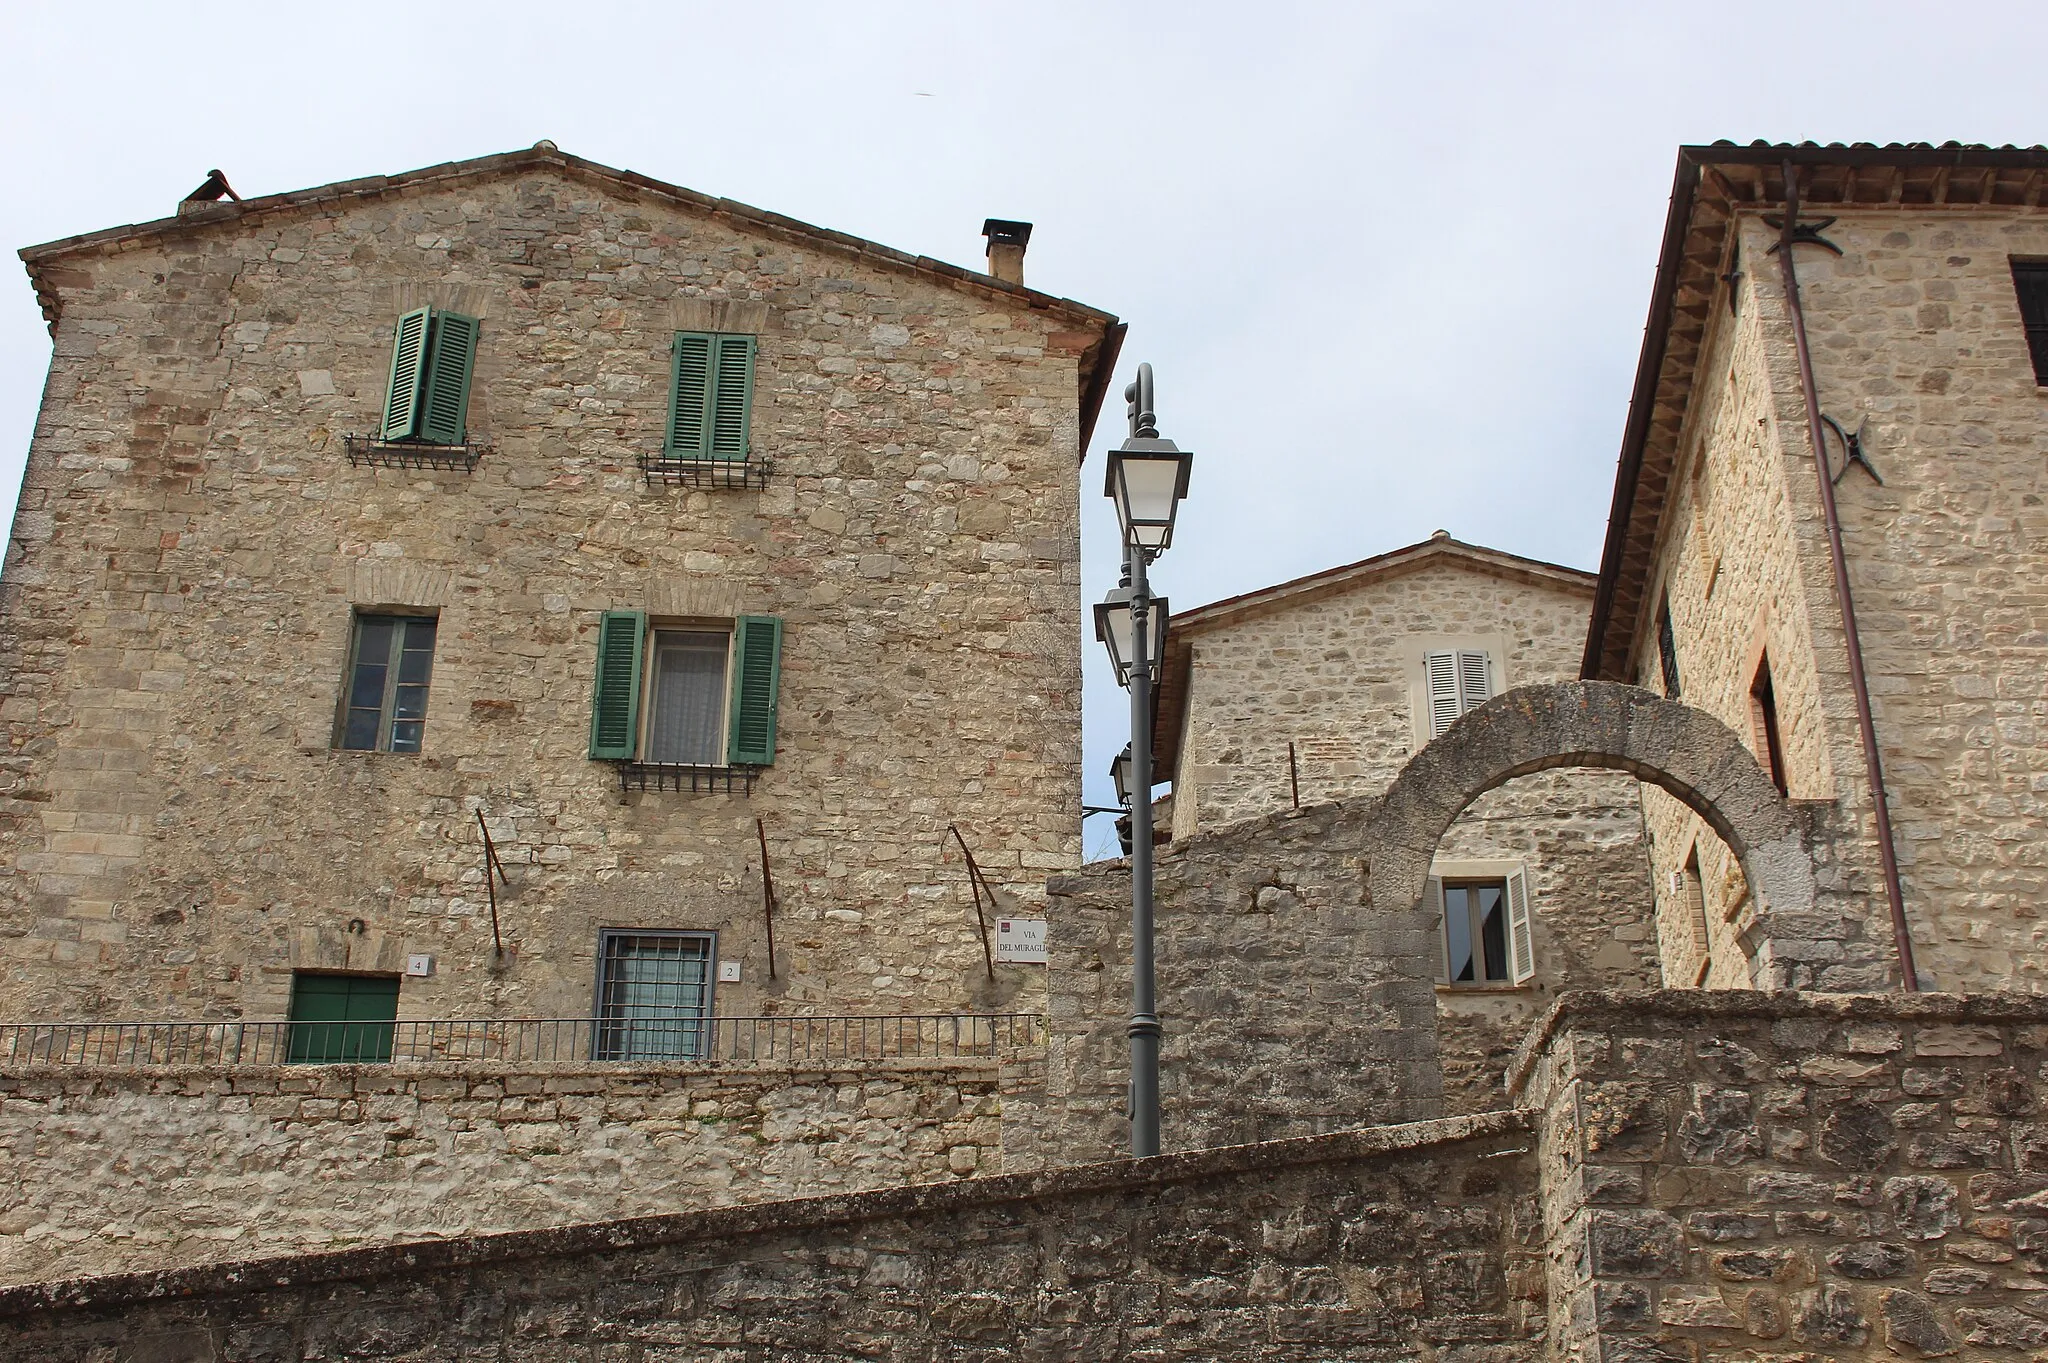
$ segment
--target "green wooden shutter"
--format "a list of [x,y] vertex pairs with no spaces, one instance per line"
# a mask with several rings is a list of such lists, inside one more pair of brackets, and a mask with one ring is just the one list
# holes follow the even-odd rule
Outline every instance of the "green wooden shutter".
[[675,458],[703,458],[708,456],[712,426],[713,356],[714,336],[701,333],[677,332],[674,339],[671,404],[666,453]]
[[426,368],[431,308],[420,308],[402,316],[397,323],[385,414],[379,437],[387,441],[411,438],[419,425],[421,390]]
[[777,617],[743,616],[736,620],[728,763],[734,765],[768,765],[773,763],[776,739],[776,720],[782,621]]
[[422,439],[437,444],[462,444],[466,434],[466,410],[480,325],[476,318],[441,311],[433,316],[428,345],[428,361],[423,384],[419,434]]
[[604,613],[599,633],[596,679],[592,711],[589,755],[593,759],[633,759],[636,750],[645,616],[641,612],[617,611]]
[[714,377],[709,458],[743,463],[748,457],[750,412],[756,338],[750,335],[722,335],[714,338]]

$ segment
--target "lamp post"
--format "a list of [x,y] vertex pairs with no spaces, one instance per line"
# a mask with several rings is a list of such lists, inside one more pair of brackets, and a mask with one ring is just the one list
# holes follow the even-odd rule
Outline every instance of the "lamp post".
[[1107,646],[1120,683],[1130,690],[1132,737],[1118,790],[1130,810],[1133,900],[1132,1010],[1128,1027],[1131,1057],[1130,1117],[1132,1155],[1136,1158],[1160,1153],[1159,1062],[1161,1027],[1156,1005],[1154,955],[1152,804],[1152,714],[1155,671],[1162,657],[1168,615],[1166,599],[1151,597],[1147,565],[1170,545],[1178,504],[1186,494],[1191,456],[1157,434],[1152,367],[1141,363],[1136,380],[1125,390],[1131,434],[1120,448],[1110,452],[1104,493],[1115,502],[1124,546],[1124,581],[1095,609],[1097,637]]

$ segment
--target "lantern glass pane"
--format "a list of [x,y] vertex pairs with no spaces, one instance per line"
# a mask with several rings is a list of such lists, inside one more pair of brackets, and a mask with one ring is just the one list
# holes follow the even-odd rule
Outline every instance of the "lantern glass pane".
[[1181,461],[1177,458],[1142,458],[1122,455],[1118,457],[1120,494],[1117,498],[1119,511],[1127,529],[1151,525],[1170,526],[1174,513],[1181,476]]

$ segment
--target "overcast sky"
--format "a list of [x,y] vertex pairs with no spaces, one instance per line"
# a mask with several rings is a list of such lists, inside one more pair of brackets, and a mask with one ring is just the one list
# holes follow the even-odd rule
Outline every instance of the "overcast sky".
[[[1441,526],[1463,539],[1590,569],[1597,557],[1677,146],[1683,142],[1772,140],[2048,142],[2048,5],[2029,3],[1584,4],[1000,3],[535,4],[260,5],[13,5],[0,25],[0,113],[10,168],[0,204],[0,235],[11,248],[163,215],[215,165],[248,197],[523,147],[549,137],[569,152],[978,269],[986,216],[1034,221],[1027,282],[1117,313],[1131,324],[1122,368],[1083,476],[1087,601],[1114,584],[1118,547],[1100,492],[1102,446],[1122,435],[1121,385],[1140,359],[1156,367],[1162,432],[1197,453],[1191,498],[1154,582],[1183,608],[1413,542]],[[31,290],[18,269],[0,292],[0,513],[10,516],[50,350]],[[1106,765],[1128,736],[1126,707],[1089,642],[1086,764],[1089,802],[1107,803]],[[1090,855],[1114,843],[1107,817],[1087,823]]]

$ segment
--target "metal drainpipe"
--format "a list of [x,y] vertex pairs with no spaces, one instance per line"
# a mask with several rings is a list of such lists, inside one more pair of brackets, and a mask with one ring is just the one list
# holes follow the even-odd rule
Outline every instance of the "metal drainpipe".
[[1820,411],[1793,255],[1799,208],[1798,180],[1795,168],[1789,160],[1783,164],[1785,203],[1778,252],[1783,284],[1794,340],[1811,444],[1828,535],[1835,590],[1843,620],[1851,684],[1856,706],[1868,782],[1872,791],[1880,856],[1904,992],[1920,991],[1907,921],[1885,786],[1843,544],[1842,529],[1826,456]]

